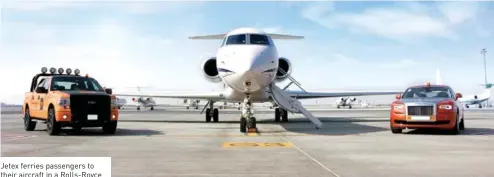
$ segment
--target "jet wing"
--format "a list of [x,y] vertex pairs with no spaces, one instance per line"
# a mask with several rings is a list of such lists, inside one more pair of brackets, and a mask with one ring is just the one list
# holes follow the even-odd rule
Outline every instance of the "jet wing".
[[189,99],[200,99],[204,100],[221,101],[225,99],[224,94],[225,96],[224,92],[220,91],[212,91],[210,92],[187,93],[177,93],[157,94],[114,94],[115,96],[124,97],[143,97],[162,98],[168,98]]
[[323,98],[330,97],[336,97],[357,96],[363,96],[382,95],[392,95],[401,93],[404,91],[363,91],[343,92],[313,92],[293,91],[288,90],[284,92],[286,92],[292,97],[299,99]]

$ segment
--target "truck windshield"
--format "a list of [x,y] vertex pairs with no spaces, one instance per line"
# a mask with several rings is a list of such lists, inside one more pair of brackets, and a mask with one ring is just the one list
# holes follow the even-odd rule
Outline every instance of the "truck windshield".
[[402,98],[452,98],[451,92],[450,92],[449,88],[445,87],[414,87],[416,88],[411,88],[407,89]]
[[92,78],[80,77],[53,77],[52,81],[51,90],[68,91],[76,90],[95,91],[104,91],[97,81],[96,80]]

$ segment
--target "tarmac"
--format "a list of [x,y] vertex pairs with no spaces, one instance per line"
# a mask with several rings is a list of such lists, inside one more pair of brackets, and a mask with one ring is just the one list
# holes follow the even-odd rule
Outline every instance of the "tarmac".
[[323,127],[317,131],[303,115],[289,114],[289,123],[274,123],[274,111],[269,109],[255,111],[258,122],[259,133],[244,134],[239,132],[239,122],[240,110],[220,110],[220,123],[205,123],[204,114],[199,114],[201,110],[188,110],[183,109],[157,109],[153,111],[145,110],[122,110],[118,129],[115,135],[103,135],[100,128],[92,128],[76,133],[67,128],[61,136],[48,136],[44,130],[47,126],[39,122],[35,131],[27,132],[23,130],[22,115],[18,113],[1,114],[1,155],[12,157],[50,157],[95,156],[112,157],[112,176],[171,176],[268,177],[298,177],[339,176],[343,177],[404,176],[471,177],[494,176],[494,168],[489,168],[494,162],[494,109],[467,109],[465,115],[466,130],[459,135],[448,135],[444,132],[431,130],[408,130],[401,134],[392,134],[389,128],[389,109],[350,109],[312,110],[313,114],[323,122]]

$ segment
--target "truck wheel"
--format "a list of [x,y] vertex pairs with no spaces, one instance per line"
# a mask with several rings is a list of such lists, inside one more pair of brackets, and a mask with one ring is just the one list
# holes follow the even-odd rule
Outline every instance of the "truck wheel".
[[33,131],[35,129],[36,125],[37,122],[33,121],[32,120],[30,116],[30,113],[28,108],[26,108],[24,118],[24,129],[27,131]]
[[61,128],[59,124],[56,121],[55,113],[53,108],[49,108],[48,116],[47,127],[47,133],[50,135],[58,135],[60,132]]
[[117,126],[117,121],[112,121],[108,122],[104,125],[103,125],[102,129],[105,134],[114,134],[116,132]]

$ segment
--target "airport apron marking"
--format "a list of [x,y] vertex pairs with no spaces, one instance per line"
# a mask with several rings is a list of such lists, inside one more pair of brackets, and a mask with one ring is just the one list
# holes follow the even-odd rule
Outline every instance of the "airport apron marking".
[[223,143],[223,145],[224,148],[238,147],[278,147],[291,148],[292,146],[292,144],[288,142],[227,142]]

